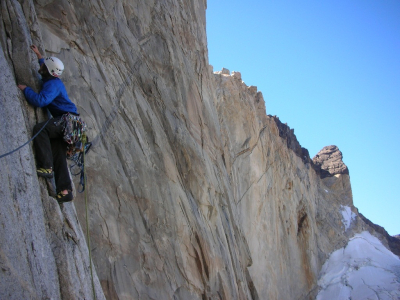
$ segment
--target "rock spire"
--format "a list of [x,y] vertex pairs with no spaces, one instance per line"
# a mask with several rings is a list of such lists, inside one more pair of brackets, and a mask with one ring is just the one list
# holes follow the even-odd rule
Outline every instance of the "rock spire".
[[349,170],[342,160],[343,156],[342,153],[336,145],[330,145],[332,146],[327,146],[322,149],[313,159],[313,163],[314,163],[316,167],[321,169],[321,177],[323,178],[340,174],[349,174]]

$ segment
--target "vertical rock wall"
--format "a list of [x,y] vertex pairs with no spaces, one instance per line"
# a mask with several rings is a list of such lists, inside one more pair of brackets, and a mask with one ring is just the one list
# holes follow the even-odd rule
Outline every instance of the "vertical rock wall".
[[[329,253],[343,245],[354,232],[365,228],[365,223],[358,217],[346,230],[341,212],[344,205],[353,210],[349,174],[331,174],[321,179],[322,170],[311,161],[306,150],[301,148],[292,131],[277,119],[266,115],[262,94],[254,87],[248,87],[241,81],[240,73],[221,72],[214,75],[209,67],[205,26],[206,0],[125,1],[29,0],[3,0],[1,4],[0,40],[1,100],[0,113],[2,120],[12,120],[0,128],[1,137],[0,154],[15,148],[30,138],[31,129],[35,123],[44,119],[43,111],[29,106],[16,86],[16,81],[39,89],[38,64],[28,48],[34,42],[45,54],[58,56],[66,66],[62,80],[90,129],[89,136],[93,143],[87,162],[90,225],[97,299],[311,299],[315,296],[318,273]],[[73,202],[60,207],[48,194],[47,184],[37,177],[31,145],[0,160],[1,241],[0,254],[0,298],[21,299],[90,299],[92,295],[87,250],[81,226],[85,229],[84,198],[78,194]]]
[[[1,171],[0,176],[0,200],[2,208],[0,214],[1,221],[0,232],[0,299],[89,299],[93,297],[93,292],[89,267],[89,257],[85,239],[73,204],[66,204],[60,207],[54,199],[49,196],[47,184],[44,180],[37,177],[31,144],[0,160]],[[0,153],[6,153],[30,140],[32,127],[35,123],[44,119],[44,113],[29,106],[16,86],[17,82],[29,85],[37,89],[39,85],[37,73],[38,66],[33,55],[28,50],[30,44],[35,43],[43,47],[38,22],[33,1],[1,1],[0,44],[0,53],[1,83],[0,96],[1,100],[0,113],[2,124],[0,131],[1,140]],[[100,284],[95,274],[94,280],[97,299],[105,299]]]
[[[253,263],[248,270],[258,294],[267,299],[314,299],[318,290],[316,283],[322,265],[331,252],[345,245],[355,232],[369,230],[382,239],[386,245],[390,247],[390,240],[377,230],[366,224],[364,219],[353,205],[349,172],[342,160],[342,154],[336,146],[325,147],[312,161],[308,155],[308,151],[300,146],[293,131],[274,117],[266,115],[263,97],[256,87],[246,85],[241,79],[241,73],[225,70],[215,73],[217,107],[224,144],[224,160],[232,189],[233,199],[239,213],[238,220],[248,243]],[[344,219],[345,212],[351,213],[351,220]]]

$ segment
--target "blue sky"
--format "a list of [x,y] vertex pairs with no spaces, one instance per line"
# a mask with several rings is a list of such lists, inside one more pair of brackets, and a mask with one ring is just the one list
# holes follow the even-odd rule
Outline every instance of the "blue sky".
[[309,150],[311,159],[326,145],[337,145],[343,154],[343,160],[350,170],[354,205],[371,221],[385,228],[391,235],[400,234],[400,199],[399,195],[400,177],[400,64],[400,0],[340,0],[336,1],[238,0],[207,0],[207,29],[209,60],[216,72],[224,68],[241,72],[243,81],[248,85],[255,85],[263,94],[266,104],[267,114],[276,115],[293,129],[302,147]]

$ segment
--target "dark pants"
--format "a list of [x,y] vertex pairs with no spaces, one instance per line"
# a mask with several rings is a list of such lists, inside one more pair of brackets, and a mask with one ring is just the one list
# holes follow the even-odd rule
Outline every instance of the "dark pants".
[[[59,121],[60,117],[50,120],[49,122],[34,140],[37,166],[38,168],[53,169],[54,173],[56,188],[57,193],[64,190],[72,190],[72,186],[67,164],[66,155],[68,145],[63,138],[63,124],[56,126],[55,122]],[[34,136],[43,126],[45,122],[35,124],[33,131]]]

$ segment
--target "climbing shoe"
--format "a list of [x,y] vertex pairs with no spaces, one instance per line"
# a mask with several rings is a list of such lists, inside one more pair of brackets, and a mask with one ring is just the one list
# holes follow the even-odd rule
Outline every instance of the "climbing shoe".
[[50,169],[40,168],[36,170],[38,171],[37,172],[38,176],[46,178],[52,178],[53,176],[53,172],[51,168]]
[[63,192],[59,192],[56,197],[56,200],[60,203],[69,202],[73,200],[73,196],[71,191],[67,191],[69,192],[66,194],[61,193]]

